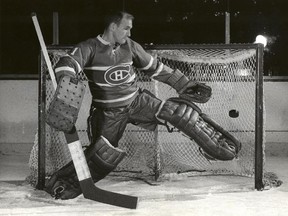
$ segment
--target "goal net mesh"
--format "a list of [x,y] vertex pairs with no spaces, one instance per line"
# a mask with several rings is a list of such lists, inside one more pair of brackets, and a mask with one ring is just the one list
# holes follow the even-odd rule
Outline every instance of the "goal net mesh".
[[[119,147],[127,152],[127,156],[111,175],[129,176],[147,179],[158,179],[182,175],[225,174],[253,177],[255,170],[255,113],[256,93],[257,57],[255,48],[214,48],[198,47],[187,48],[151,49],[147,51],[164,63],[174,69],[177,68],[192,80],[203,82],[212,87],[213,91],[212,97],[206,104],[197,104],[203,111],[242,142],[242,148],[237,159],[230,161],[208,161],[199,150],[198,145],[175,129],[170,133],[165,126],[158,126],[155,131],[148,131],[133,125],[128,125],[120,142]],[[63,133],[55,130],[46,124],[45,128],[46,132],[45,138],[46,158],[45,172],[48,177],[72,159]],[[76,125],[83,147],[90,145],[86,130],[86,124],[91,102],[91,96],[84,73],[80,73],[78,77],[86,84],[86,92]],[[139,87],[147,89],[163,100],[178,95],[172,88],[162,83],[152,80],[142,72],[135,69],[138,76],[137,80]],[[29,162],[31,173],[29,177],[31,182],[36,182],[38,173],[38,136],[36,135]],[[46,80],[46,110],[54,94],[52,83],[43,57],[41,63],[41,76],[45,76]],[[49,55],[53,67],[61,56],[65,54],[68,48],[54,48],[48,48]],[[228,116],[231,109],[239,113],[238,117]]]

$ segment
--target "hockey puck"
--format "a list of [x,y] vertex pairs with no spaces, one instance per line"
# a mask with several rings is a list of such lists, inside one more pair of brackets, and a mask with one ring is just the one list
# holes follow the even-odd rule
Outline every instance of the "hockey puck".
[[229,111],[229,117],[234,118],[240,117],[239,116],[239,111],[234,109],[233,109]]

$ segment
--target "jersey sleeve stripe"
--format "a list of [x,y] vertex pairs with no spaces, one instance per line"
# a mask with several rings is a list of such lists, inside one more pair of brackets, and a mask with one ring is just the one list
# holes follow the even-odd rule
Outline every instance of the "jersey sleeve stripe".
[[148,64],[146,64],[148,65],[142,68],[138,68],[141,70],[147,70],[152,66],[154,59],[150,54],[150,60]]
[[68,71],[74,73],[72,74],[76,74],[75,70],[74,69],[74,68],[66,66],[62,66],[64,67],[59,67],[55,68],[55,73],[58,73],[64,71]]
[[152,78],[159,75],[163,69],[164,66],[162,62],[158,67],[155,73],[151,76]]
[[75,63],[77,67],[77,69],[78,71],[76,72],[80,72],[82,69],[79,63],[78,64],[78,60],[77,62],[74,58],[67,54],[66,56],[71,58]]

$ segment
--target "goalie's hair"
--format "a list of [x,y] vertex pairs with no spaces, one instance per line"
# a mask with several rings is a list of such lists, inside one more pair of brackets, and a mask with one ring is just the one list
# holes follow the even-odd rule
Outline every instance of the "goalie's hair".
[[104,19],[104,26],[105,30],[109,27],[111,23],[115,23],[115,24],[119,25],[122,19],[125,18],[133,20],[134,18],[135,17],[131,14],[125,11],[118,11],[114,12],[111,12],[106,15]]

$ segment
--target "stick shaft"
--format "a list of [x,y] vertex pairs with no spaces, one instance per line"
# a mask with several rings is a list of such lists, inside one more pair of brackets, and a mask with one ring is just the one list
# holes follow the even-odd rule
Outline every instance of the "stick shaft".
[[38,38],[41,48],[44,58],[48,68],[49,74],[51,78],[54,89],[55,90],[57,86],[56,78],[55,77],[52,67],[51,63],[46,46],[44,40],[41,30],[36,14],[33,14],[32,17],[33,22]]
[[[75,132],[71,134],[65,134],[65,136],[69,149],[71,155],[74,163],[77,174],[80,174],[80,179],[91,178],[90,170],[89,169],[82,147],[76,128],[75,127]],[[45,61],[47,65],[50,76],[53,84],[54,90],[56,90],[57,86],[57,84],[50,60],[44,40],[37,17],[35,13],[32,13],[32,18],[35,28],[40,44]]]

